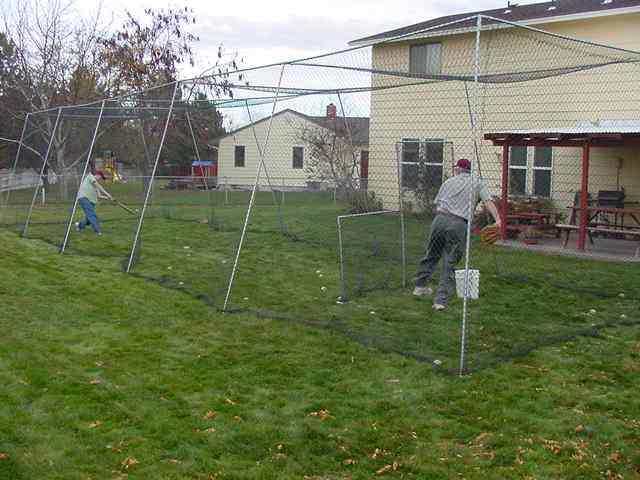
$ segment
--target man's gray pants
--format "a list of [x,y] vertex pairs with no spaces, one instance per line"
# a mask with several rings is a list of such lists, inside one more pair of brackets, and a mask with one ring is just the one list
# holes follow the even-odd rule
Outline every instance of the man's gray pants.
[[434,303],[446,305],[449,297],[455,290],[455,267],[463,255],[463,247],[466,242],[467,222],[460,217],[448,214],[438,213],[431,224],[431,232],[426,254],[420,261],[415,280],[416,287],[424,287],[431,278],[441,257],[443,261],[443,268],[435,298]]

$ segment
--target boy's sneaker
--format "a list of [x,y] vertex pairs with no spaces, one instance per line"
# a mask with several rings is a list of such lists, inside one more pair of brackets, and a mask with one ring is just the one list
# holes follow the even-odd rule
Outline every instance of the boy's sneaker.
[[79,231],[77,232],[81,231],[80,227],[80,223],[79,222],[75,222],[75,227],[76,231]]
[[446,309],[447,308],[446,305],[445,305],[438,303],[434,303],[432,307],[434,311],[442,311]]
[[416,286],[413,291],[413,295],[418,297],[423,296],[429,296],[433,294],[433,292],[432,288],[428,287],[420,287]]
[[102,236],[103,235],[102,232],[97,232],[97,236]]

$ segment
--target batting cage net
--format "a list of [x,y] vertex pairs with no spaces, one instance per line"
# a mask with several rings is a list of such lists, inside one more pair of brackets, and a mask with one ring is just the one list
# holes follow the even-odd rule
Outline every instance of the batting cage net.
[[[445,372],[466,373],[583,335],[596,335],[607,326],[636,322],[639,301],[640,177],[637,161],[640,138],[640,54],[482,16],[473,16],[390,39],[376,40],[339,52],[252,69],[215,73],[108,100],[28,114],[12,171],[3,178],[2,223],[27,237],[47,241],[65,254],[114,256],[126,272],[181,289],[226,312],[243,311],[335,331],[370,347],[409,356]],[[87,203],[89,173],[114,197]],[[100,224],[91,222],[94,207]]]

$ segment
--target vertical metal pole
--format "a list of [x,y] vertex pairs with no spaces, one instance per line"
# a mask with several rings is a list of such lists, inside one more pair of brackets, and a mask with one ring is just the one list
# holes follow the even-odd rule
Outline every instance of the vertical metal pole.
[[401,250],[402,274],[402,287],[406,288],[407,265],[406,254],[406,241],[405,224],[403,194],[403,177],[400,159],[400,152],[398,152],[399,145],[396,143],[396,162],[398,185],[398,205],[400,217]]
[[339,252],[340,268],[341,290],[341,301],[343,302],[347,301],[346,282],[344,272],[344,264],[343,245],[342,234],[341,221],[341,217],[338,215],[337,220],[338,236]]
[[509,168],[509,157],[510,153],[508,143],[503,146],[502,165],[501,203],[501,213],[502,217],[500,234],[502,239],[506,241],[507,235],[507,226],[508,204]]
[[[347,119],[346,114],[340,93],[336,94],[341,108],[343,119],[349,142],[351,159],[352,161],[352,165],[351,176],[353,177],[353,168],[357,160],[355,149],[353,143],[353,137],[352,133],[351,128]],[[349,179],[353,182],[353,178]]]
[[196,155],[197,160],[200,161],[201,159],[199,152],[198,146],[194,133],[191,120],[190,117],[188,110],[185,114],[192,139],[195,153]]
[[[197,160],[200,162],[201,160],[197,143],[193,129],[191,119],[188,111],[186,111],[185,114],[187,122],[190,132]],[[203,175],[203,182],[206,190],[208,191],[210,190],[207,179],[207,176],[204,169],[202,165],[200,165],[201,170]],[[192,176],[193,174],[193,168],[192,170]]]
[[578,250],[585,251],[587,231],[589,220],[588,198],[589,178],[590,150],[590,145],[587,141],[583,146],[581,179],[580,210],[579,235],[578,240]]
[[38,179],[38,182],[36,186],[24,226],[22,232],[21,236],[26,237],[31,219],[35,203],[38,195],[43,174],[47,164],[49,155],[51,150],[56,131],[59,124],[59,121],[61,116],[62,108],[58,108],[58,111],[45,156],[43,160]]
[[[478,179],[474,172],[474,167],[479,164],[480,158],[476,149],[476,158],[472,166],[470,195],[468,207],[469,208],[467,222],[466,242],[465,265],[465,272],[464,279],[465,283],[463,303],[463,312],[461,334],[460,367],[459,372],[460,377],[464,374],[464,368],[466,344],[467,339],[466,332],[469,309],[469,277],[471,234],[471,229],[475,207],[475,197],[476,183]],[[470,119],[471,123],[474,145],[477,145],[476,121],[475,116],[478,104],[477,97],[478,84],[480,69],[480,34],[482,26],[482,16],[478,14],[476,29],[475,56],[474,83],[474,108]]]
[[131,251],[125,272],[130,273],[133,263],[137,246],[150,196],[160,157],[165,140],[169,124],[171,120],[175,100],[180,83],[178,80],[175,84],[163,131],[157,152],[150,180],[148,185],[142,210],[139,219]]
[[[261,148],[259,142],[255,129],[254,124],[247,100],[245,100],[246,110],[247,108],[248,117],[252,130],[261,163],[264,170],[267,183],[271,191],[274,202],[278,208],[278,220],[280,225],[281,233],[285,233],[286,230],[284,224],[283,216],[282,212],[281,207],[271,181],[269,173],[265,163],[264,156]],[[270,121],[269,128],[272,126]],[[275,109],[275,102],[274,107]]]
[[15,179],[15,173],[19,159],[20,154],[23,143],[26,130],[29,119],[30,113],[27,113],[18,145],[16,156],[14,160],[12,168],[10,172],[9,177],[8,189],[2,206],[3,210],[8,207],[9,204],[10,194],[12,190],[12,186]]
[[244,242],[248,225],[260,179],[262,166],[264,165],[264,157],[269,140],[274,115],[285,68],[285,64],[283,64],[281,70],[271,114],[264,144],[260,152],[262,157],[259,163],[254,184],[246,214],[239,244],[237,250],[227,290],[223,307],[223,311],[226,311],[236,273],[240,255]]
[[91,144],[88,150],[87,157],[84,168],[74,202],[73,207],[68,220],[64,239],[60,249],[61,255],[65,251],[73,222],[74,217],[77,206],[79,200],[78,196],[80,188],[85,177],[90,163],[93,150],[97,136],[100,127],[105,104],[105,101],[103,100],[94,132]]

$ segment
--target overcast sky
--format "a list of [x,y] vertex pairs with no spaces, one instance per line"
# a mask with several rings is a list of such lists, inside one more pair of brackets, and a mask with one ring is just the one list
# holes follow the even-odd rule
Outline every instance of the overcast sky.
[[[202,66],[214,61],[218,45],[222,43],[228,52],[237,52],[244,60],[247,66],[261,65],[345,48],[350,40],[449,14],[467,12],[506,6],[506,0],[308,0],[229,0],[225,1],[197,0],[164,3],[156,0],[110,0],[103,3],[105,14],[119,16],[126,9],[139,14],[146,8],[159,8],[165,6],[189,6],[193,8],[198,22],[194,31],[202,39],[197,49],[198,63]],[[97,0],[81,0],[80,5],[84,8],[96,7]]]

